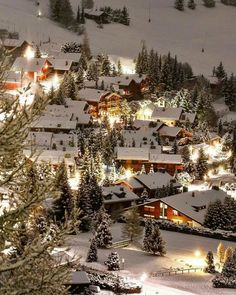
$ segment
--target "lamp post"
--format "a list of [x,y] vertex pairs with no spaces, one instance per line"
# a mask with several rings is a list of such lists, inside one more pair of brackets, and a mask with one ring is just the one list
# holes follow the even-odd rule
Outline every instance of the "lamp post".
[[125,263],[125,258],[122,258],[121,263],[122,261],[122,268],[124,271]]

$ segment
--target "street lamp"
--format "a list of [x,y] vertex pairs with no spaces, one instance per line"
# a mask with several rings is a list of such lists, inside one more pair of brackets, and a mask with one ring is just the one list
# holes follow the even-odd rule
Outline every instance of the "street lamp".
[[124,271],[125,262],[125,258],[122,258],[121,263],[122,261],[122,268]]
[[201,256],[201,252],[198,250],[197,249],[194,253],[194,254],[196,257],[200,257]]

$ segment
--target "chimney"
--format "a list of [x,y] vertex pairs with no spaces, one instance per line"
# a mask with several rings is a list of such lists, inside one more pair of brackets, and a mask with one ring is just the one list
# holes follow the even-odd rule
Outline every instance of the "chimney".
[[66,61],[65,63],[66,67],[68,65],[68,61]]
[[194,199],[195,195],[195,192],[192,192],[192,196]]

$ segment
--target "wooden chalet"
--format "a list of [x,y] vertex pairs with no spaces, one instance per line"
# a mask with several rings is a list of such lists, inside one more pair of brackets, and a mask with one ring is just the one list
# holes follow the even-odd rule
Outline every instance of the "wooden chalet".
[[10,39],[3,39],[2,44],[5,49],[9,51],[10,51],[12,57],[15,58],[19,57],[23,57],[28,47],[33,48],[31,44],[27,41],[26,40]]
[[103,11],[97,10],[85,10],[85,14],[84,14],[87,19],[89,19],[93,20],[97,23],[100,24],[107,24],[111,22],[111,18],[109,14]]
[[102,96],[98,105],[99,113],[99,117],[104,117],[108,115],[115,116],[116,116],[120,115],[121,111],[121,102],[122,98],[119,94],[115,93],[107,93]]
[[223,201],[228,194],[220,190],[210,190],[206,191],[187,192],[174,195],[160,199],[154,199],[147,202],[139,206],[139,211],[141,216],[149,218],[158,219],[169,220],[175,222],[179,224],[186,224],[193,227],[197,227],[203,225],[204,221],[205,213],[206,215],[208,205],[212,202],[219,200]]

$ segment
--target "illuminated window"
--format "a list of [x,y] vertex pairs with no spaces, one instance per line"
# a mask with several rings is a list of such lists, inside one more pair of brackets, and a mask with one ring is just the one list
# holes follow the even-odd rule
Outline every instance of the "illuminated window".
[[173,210],[173,215],[178,216],[178,211],[177,210]]
[[144,211],[147,212],[154,212],[155,211],[155,207],[151,206],[144,206]]

